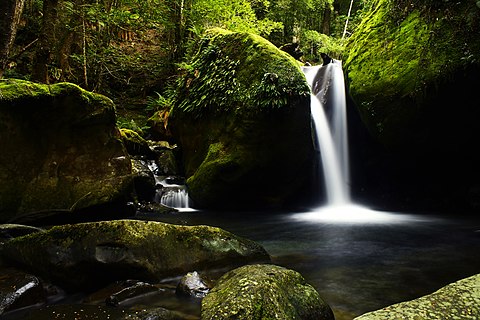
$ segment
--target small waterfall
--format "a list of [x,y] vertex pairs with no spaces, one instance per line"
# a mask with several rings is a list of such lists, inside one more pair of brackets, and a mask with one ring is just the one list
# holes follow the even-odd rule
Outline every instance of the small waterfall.
[[155,161],[149,161],[148,166],[153,173],[155,178],[156,185],[158,186],[154,201],[163,205],[177,209],[181,211],[194,210],[190,208],[187,187],[178,177],[162,176],[157,175],[158,171],[158,167]]
[[340,206],[350,204],[349,173],[349,163],[347,129],[346,110],[346,103],[344,81],[342,66],[340,61],[334,59],[334,62],[323,66],[307,67],[302,68],[306,78],[312,89],[311,102],[311,112],[316,135],[317,142],[320,153],[322,165],[322,171],[326,191],[327,205]]

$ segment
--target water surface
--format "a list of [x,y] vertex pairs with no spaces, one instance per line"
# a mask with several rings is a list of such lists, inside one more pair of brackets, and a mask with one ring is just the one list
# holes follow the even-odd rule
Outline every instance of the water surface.
[[[420,215],[376,212],[360,208],[342,208],[338,210],[301,213],[265,213],[245,212],[227,213],[198,211],[181,213],[161,218],[166,222],[185,224],[204,224],[221,227],[238,235],[257,241],[271,254],[274,263],[300,272],[317,290],[333,309],[337,320],[350,319],[363,313],[381,308],[394,303],[413,299],[432,292],[447,284],[480,272],[480,218],[431,215]],[[350,216],[347,212],[353,212],[358,217]]]

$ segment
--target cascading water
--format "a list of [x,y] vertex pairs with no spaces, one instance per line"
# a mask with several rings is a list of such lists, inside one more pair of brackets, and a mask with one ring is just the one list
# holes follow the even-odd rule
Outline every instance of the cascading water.
[[175,177],[171,177],[161,176],[157,175],[158,167],[155,161],[149,161],[148,166],[154,175],[156,184],[159,187],[155,196],[155,202],[159,203],[163,205],[177,209],[181,211],[189,211],[194,210],[190,208],[188,194],[186,186],[178,181]]
[[405,215],[393,215],[389,213],[372,210],[352,203],[350,195],[350,178],[348,145],[345,89],[343,72],[341,62],[336,59],[332,62],[322,66],[308,67],[303,67],[303,71],[312,90],[311,99],[311,113],[316,135],[317,144],[321,158],[321,173],[324,178],[326,197],[326,205],[316,209],[312,212],[301,213],[294,216],[295,219],[314,221],[340,223],[391,223],[404,221],[410,218]]
[[334,59],[334,62],[323,66],[305,67],[303,69],[307,80],[312,89],[311,102],[311,112],[316,134],[316,138],[321,157],[322,167],[322,172],[324,179],[327,201],[327,205],[331,206],[348,205],[350,201],[349,178],[349,164],[347,130],[345,88],[342,67],[340,61]]

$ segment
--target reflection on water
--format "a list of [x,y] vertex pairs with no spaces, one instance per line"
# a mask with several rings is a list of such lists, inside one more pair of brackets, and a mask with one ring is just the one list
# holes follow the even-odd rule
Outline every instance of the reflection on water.
[[300,213],[225,213],[201,212],[183,213],[161,219],[162,221],[185,224],[206,224],[221,227],[236,234],[252,239],[262,244],[272,256],[275,263],[298,271],[315,287],[334,310],[337,320],[350,319],[363,313],[402,301],[413,299],[432,292],[447,284],[480,272],[480,257],[478,250],[480,243],[480,218],[469,218],[435,217],[428,215],[399,214],[373,211],[355,206],[356,215],[350,217],[351,207],[341,209]]

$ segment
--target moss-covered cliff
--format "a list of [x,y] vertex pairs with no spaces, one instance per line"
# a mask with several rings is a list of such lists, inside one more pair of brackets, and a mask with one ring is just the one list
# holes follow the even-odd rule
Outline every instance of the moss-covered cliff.
[[261,37],[246,33],[233,33],[218,29],[209,31],[184,68],[183,74],[177,83],[174,104],[170,113],[169,126],[182,147],[186,175],[191,197],[199,207],[225,207],[234,208],[243,207],[281,205],[304,185],[309,175],[312,147],[310,130],[309,89],[304,76],[295,60]]
[[[480,62],[480,42],[477,37],[480,30],[480,10],[473,1],[456,2],[452,1],[412,0],[395,1],[389,0],[376,0],[371,2],[362,22],[349,41],[345,66],[347,72],[350,92],[357,104],[364,120],[372,133],[386,145],[391,146],[403,143],[408,143],[419,138],[417,130],[422,130],[421,126],[428,125],[424,117],[430,118],[442,108],[432,105],[438,102],[445,103],[455,102],[452,98],[462,94],[466,87],[474,89],[478,85]],[[453,103],[448,106],[451,113],[463,107]],[[441,100],[435,98],[440,95],[446,98]]]
[[474,149],[480,136],[478,121],[480,117],[480,107],[477,92],[480,81],[480,42],[478,38],[480,27],[480,10],[475,1],[389,0],[372,0],[365,9],[363,21],[348,42],[346,59],[344,64],[350,94],[369,132],[381,144],[382,154],[372,152],[363,159],[364,167],[360,168],[369,178],[361,188],[365,190],[375,190],[377,199],[386,192],[391,193],[384,198],[396,198],[404,204],[425,209],[472,210],[480,205],[480,178],[478,166],[480,159]]

